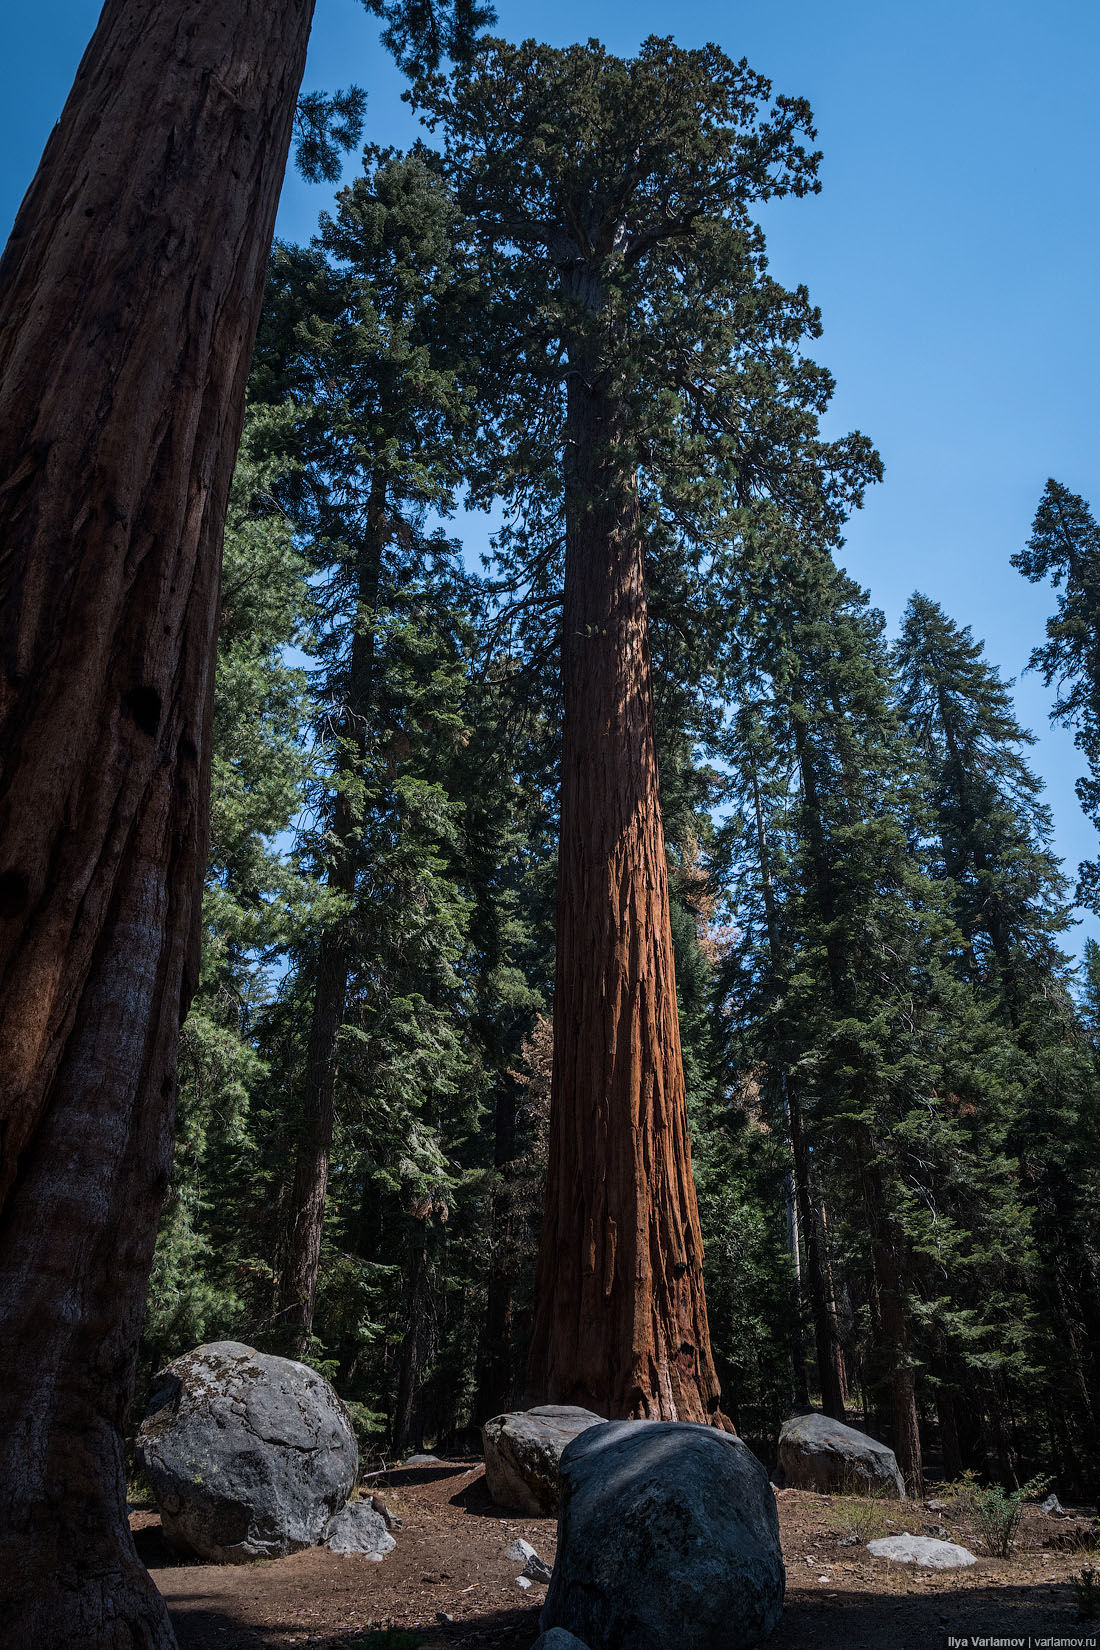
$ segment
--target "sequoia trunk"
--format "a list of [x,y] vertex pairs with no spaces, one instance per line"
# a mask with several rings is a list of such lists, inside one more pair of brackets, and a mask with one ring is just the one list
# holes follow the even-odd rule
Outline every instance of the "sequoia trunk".
[[160,1203],[170,1167],[177,1027],[194,985],[206,836],[208,743],[220,549],[229,480],[241,427],[244,389],[313,0],[183,0],[171,6],[109,0],[0,262],[0,757],[0,1377],[5,1423],[0,1440],[0,1549],[5,1637],[14,1644],[165,1647],[175,1642],[160,1599],[136,1556],[127,1525],[121,1441]]
[[656,759],[640,522],[633,470],[622,458],[623,422],[614,400],[578,371],[570,380],[566,458],[566,562],[562,649],[564,702],[553,1068],[548,1189],[536,1278],[536,1311],[528,1380],[535,1400],[583,1405],[607,1416],[719,1421],[720,1391],[711,1353],[702,1275],[702,1246],[691,1166]]

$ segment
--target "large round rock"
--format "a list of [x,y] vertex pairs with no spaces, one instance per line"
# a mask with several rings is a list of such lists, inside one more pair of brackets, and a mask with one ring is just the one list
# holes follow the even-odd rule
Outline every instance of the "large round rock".
[[499,1506],[539,1516],[555,1515],[559,1505],[559,1462],[564,1448],[585,1429],[602,1423],[604,1418],[577,1406],[543,1405],[524,1411],[505,1413],[492,1418],[482,1428],[486,1482],[491,1499]]
[[562,1492],[556,1562],[540,1624],[543,1630],[560,1626],[597,1650],[744,1650],[769,1636],[780,1618],[785,1584],[774,1495],[763,1466],[741,1440],[706,1425],[625,1420],[589,1428],[565,1448],[560,1463]]
[[816,1412],[794,1417],[783,1424],[779,1437],[778,1463],[783,1482],[787,1487],[811,1490],[822,1493],[877,1494],[889,1499],[906,1499],[905,1484],[894,1453],[888,1446],[853,1428]]
[[176,1360],[156,1377],[147,1416],[137,1436],[138,1455],[152,1482],[167,1538],[205,1558],[227,1563],[278,1557],[320,1542],[330,1519],[348,1501],[358,1470],[358,1449],[347,1411],[327,1381],[301,1363],[259,1352],[239,1342],[206,1344]]

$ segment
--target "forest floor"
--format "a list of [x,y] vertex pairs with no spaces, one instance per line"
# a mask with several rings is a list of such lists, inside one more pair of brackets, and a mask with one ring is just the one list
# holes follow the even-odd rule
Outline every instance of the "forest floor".
[[[279,1560],[234,1567],[178,1560],[166,1544],[155,1512],[136,1512],[131,1519],[138,1547],[169,1607],[181,1650],[276,1650],[313,1644],[321,1650],[354,1650],[373,1629],[404,1629],[425,1650],[531,1650],[546,1589],[536,1583],[525,1593],[515,1584],[521,1565],[504,1556],[515,1537],[524,1537],[551,1564],[556,1546],[555,1520],[505,1515],[488,1500],[481,1463],[450,1459],[437,1466],[394,1470],[382,1483],[386,1505],[403,1520],[395,1549],[380,1564],[314,1549]],[[1057,1519],[1027,1508],[1011,1559],[982,1558],[970,1569],[940,1573],[873,1559],[863,1543],[875,1535],[904,1531],[955,1540],[979,1550],[960,1520],[930,1512],[922,1504],[863,1503],[788,1489],[777,1499],[787,1577],[786,1607],[768,1650],[943,1650],[951,1637],[1052,1638],[1064,1644],[1100,1644],[1100,1622],[1077,1624],[1072,1578],[1100,1558],[1085,1547],[1085,1518]]]

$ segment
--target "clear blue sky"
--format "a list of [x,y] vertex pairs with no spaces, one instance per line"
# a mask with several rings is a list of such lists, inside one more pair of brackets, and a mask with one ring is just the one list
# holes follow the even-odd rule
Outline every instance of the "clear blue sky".
[[[648,33],[671,34],[686,47],[713,40],[772,79],[775,89],[809,98],[825,156],[820,197],[773,207],[765,220],[775,274],[789,283],[804,282],[823,312],[825,330],[816,352],[838,379],[829,427],[865,429],[884,454],[886,478],[854,521],[842,559],[895,624],[912,589],[920,588],[976,632],[1006,676],[1018,676],[1051,608],[1051,592],[1026,584],[1007,562],[1026,537],[1043,482],[1050,473],[1100,506],[1100,455],[1096,414],[1100,361],[1096,274],[1100,242],[1100,101],[1096,93],[1100,6],[1082,0],[756,0],[756,5],[564,0],[550,8],[499,0],[498,33],[563,44],[595,34],[612,50],[629,56]],[[6,233],[99,13],[96,0],[37,0],[6,20],[0,115],[0,224]],[[376,44],[377,29],[355,0],[319,0],[305,86],[331,89],[355,80],[368,88],[368,137],[402,145],[416,130],[400,99],[402,80]],[[1038,680],[1025,676],[1016,691],[1020,717],[1041,739],[1032,757],[1047,781],[1060,850],[1071,868],[1097,845],[1072,792],[1081,763],[1067,735],[1047,728],[1048,695]],[[307,238],[331,191],[292,178],[285,190],[278,231],[286,238]],[[1076,934],[1100,931],[1092,918]]]

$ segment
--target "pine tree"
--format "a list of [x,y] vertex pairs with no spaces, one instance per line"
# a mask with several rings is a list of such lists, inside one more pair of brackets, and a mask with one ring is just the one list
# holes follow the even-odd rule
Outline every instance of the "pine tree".
[[[454,208],[423,156],[367,155],[372,169],[343,192],[311,249],[277,249],[253,378],[255,393],[267,399],[285,396],[295,409],[297,462],[292,493],[315,535],[312,556],[324,579],[317,596],[322,618],[322,734],[332,766],[332,800],[321,800],[321,835],[316,839],[327,886],[340,902],[320,936],[315,962],[301,1124],[281,1286],[281,1317],[288,1339],[298,1353],[308,1348],[317,1288],[340,1049],[352,971],[360,883],[373,872],[371,850],[364,838],[385,722],[380,716],[387,622],[400,628],[413,589],[446,570],[454,547],[424,529],[428,511],[448,513],[461,471],[461,435],[467,400],[447,351],[445,310],[458,280],[450,244]],[[414,601],[428,604],[422,588]]]
[[[1020,1298],[1003,1284],[1008,1256],[1018,1275],[1027,1258],[1027,1219],[1019,1213],[1006,1143],[1011,1113],[998,1088],[1013,1065],[1011,1048],[950,966],[958,943],[944,900],[922,864],[924,775],[896,715],[880,616],[867,611],[865,599],[821,557],[786,555],[777,575],[763,562],[756,574],[768,617],[752,638],[760,695],[753,718],[737,723],[729,752],[745,766],[744,734],[753,732],[753,764],[767,756],[771,889],[742,962],[743,1068],[757,1049],[774,1114],[791,1126],[789,1077],[794,1076],[800,1127],[810,1148],[812,1171],[795,1161],[796,1181],[811,1177],[829,1201],[834,1248],[854,1316],[856,1367],[888,1393],[891,1438],[908,1483],[921,1484],[918,1391],[937,1334],[974,1360],[994,1356],[998,1336],[1009,1339]],[[819,1220],[816,1198],[803,1201],[803,1240]],[[743,837],[760,853],[761,831],[753,820]],[[821,1308],[814,1315],[821,1358]]]
[[628,64],[595,44],[563,50],[490,41],[450,79],[422,79],[414,97],[445,134],[447,175],[485,261],[495,394],[496,475],[484,485],[511,498],[514,509],[501,545],[515,580],[548,606],[562,588],[561,657],[564,702],[550,1177],[541,1246],[530,1372],[532,1393],[614,1414],[709,1419],[720,1414],[702,1283],[702,1250],[691,1170],[655,740],[645,560],[647,551],[703,558],[704,521],[720,533],[728,501],[775,488],[825,517],[858,492],[871,462],[862,442],[830,450],[817,441],[815,415],[828,395],[828,377],[796,354],[800,338],[817,324],[804,293],[788,294],[769,281],[749,208],[763,198],[813,189],[816,160],[798,142],[809,121],[805,104],[781,98],[767,110],[768,84],[712,47],[692,53],[652,38]]
[[[1033,583],[1047,578],[1060,592],[1056,614],[1047,622],[1048,641],[1030,654],[1029,669],[1041,670],[1046,686],[1057,684],[1060,690],[1051,713],[1052,719],[1074,729],[1075,742],[1089,763],[1089,776],[1078,780],[1076,789],[1084,811],[1100,831],[1100,583],[1100,531],[1085,500],[1049,478],[1038,508],[1028,545],[1009,559]],[[1100,909],[1100,865],[1088,860],[1080,866],[1079,900],[1095,909]]]
[[274,989],[273,965],[310,926],[318,892],[274,843],[287,832],[300,807],[311,766],[303,743],[310,715],[303,672],[285,663],[285,649],[305,642],[309,605],[305,563],[294,547],[292,522],[273,500],[273,467],[253,455],[286,422],[280,413],[253,408],[248,419],[230,494],[225,540],[212,732],[211,849],[207,868],[198,990],[181,1034],[175,1158],[153,1266],[143,1338],[142,1366],[151,1371],[202,1341],[251,1335],[271,1304],[265,1199],[270,1192],[254,1115],[268,1069],[261,1051],[263,1018]]
[[900,709],[919,747],[933,784],[932,809],[940,845],[939,873],[950,889],[954,918],[967,946],[961,968],[971,983],[1001,999],[1008,1019],[1018,1024],[1026,998],[1063,964],[1052,938],[1068,926],[1064,879],[1050,845],[1052,827],[1049,809],[1039,801],[1043,784],[1030,770],[1020,750],[1035,741],[1015,720],[1009,693],[968,628],[960,630],[930,599],[915,594],[908,606],[894,656],[901,689]]
[[[1067,961],[1055,943],[1071,920],[1063,901],[1066,884],[1050,845],[1051,819],[1021,748],[1033,741],[1015,720],[1009,693],[967,629],[959,629],[927,597],[912,598],[896,651],[904,713],[923,749],[932,782],[932,804],[941,853],[937,871],[951,895],[955,917],[966,943],[956,965],[1014,1036],[1022,1098],[1006,1144],[1018,1160],[1019,1197],[1033,1222],[1041,1269],[1031,1282],[1032,1302],[1047,1330],[1035,1339],[1036,1375],[1048,1392],[1047,1417],[1056,1416],[1048,1447],[1065,1474],[1073,1455],[1068,1437],[1094,1425],[1089,1392],[1095,1367],[1097,1278],[1093,1246],[1085,1234],[1097,1171],[1095,1073],[1073,1003]],[[985,1402],[985,1428],[1009,1471],[1008,1400],[1015,1372],[1010,1359],[975,1390],[972,1373],[957,1368],[952,1383],[959,1408]],[[1068,1349],[1052,1360],[1047,1349],[1055,1342]]]

